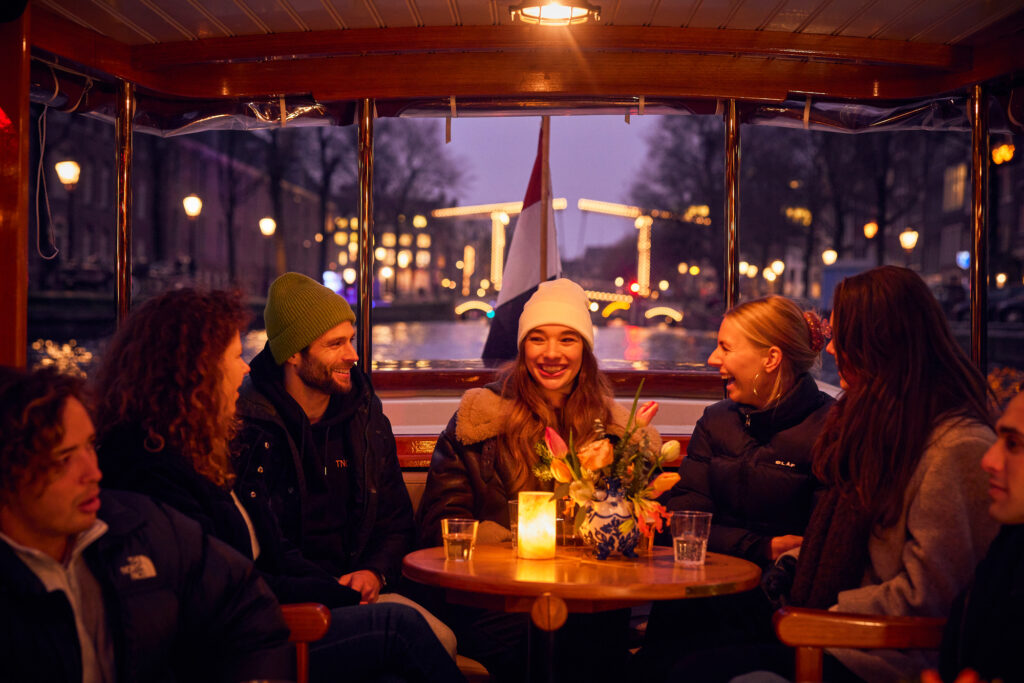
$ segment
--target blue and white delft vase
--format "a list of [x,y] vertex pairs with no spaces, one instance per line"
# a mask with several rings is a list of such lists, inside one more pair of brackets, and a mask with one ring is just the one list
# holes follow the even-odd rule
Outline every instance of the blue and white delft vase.
[[622,523],[633,518],[632,503],[623,496],[619,480],[613,479],[608,482],[608,489],[604,491],[597,491],[593,501],[589,504],[585,518],[580,527],[580,534],[584,542],[593,548],[598,560],[605,560],[610,554],[619,553],[626,557],[636,558],[635,548],[640,540],[641,534],[635,523],[628,533],[622,533],[621,528]]

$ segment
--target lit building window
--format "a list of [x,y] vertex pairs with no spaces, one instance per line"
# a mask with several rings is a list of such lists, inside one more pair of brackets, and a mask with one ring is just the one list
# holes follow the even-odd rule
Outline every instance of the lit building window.
[[965,188],[966,184],[967,168],[965,162],[946,168],[944,176],[943,211],[954,211],[963,207],[965,200]]

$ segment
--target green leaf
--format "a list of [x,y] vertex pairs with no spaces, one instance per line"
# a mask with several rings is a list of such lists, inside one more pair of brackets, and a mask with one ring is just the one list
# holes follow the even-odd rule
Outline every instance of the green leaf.
[[575,516],[574,523],[574,527],[577,533],[578,533],[580,529],[583,522],[585,521],[589,507],[581,505],[579,506]]
[[570,483],[557,483],[553,491],[552,500],[561,499],[569,495]]

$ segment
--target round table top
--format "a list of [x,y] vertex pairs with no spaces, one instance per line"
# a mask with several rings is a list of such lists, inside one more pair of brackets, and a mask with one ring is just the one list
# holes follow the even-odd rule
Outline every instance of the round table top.
[[711,596],[741,592],[758,586],[761,572],[757,565],[739,558],[708,552],[704,566],[695,568],[676,566],[671,548],[658,547],[633,559],[617,557],[599,561],[588,548],[570,546],[557,548],[556,558],[547,560],[519,559],[510,543],[496,545],[477,545],[469,561],[447,561],[442,547],[423,549],[406,555],[403,562],[403,574],[412,580],[466,594],[486,594],[510,597],[533,597],[549,593],[570,602],[605,603],[617,605],[638,604],[649,601]]

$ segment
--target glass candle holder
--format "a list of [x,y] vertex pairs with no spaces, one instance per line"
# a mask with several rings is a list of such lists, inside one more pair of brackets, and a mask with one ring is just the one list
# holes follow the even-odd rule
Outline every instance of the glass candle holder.
[[517,553],[520,558],[529,559],[549,559],[555,557],[556,535],[556,503],[550,492],[539,492],[523,491],[518,494],[518,536]]

